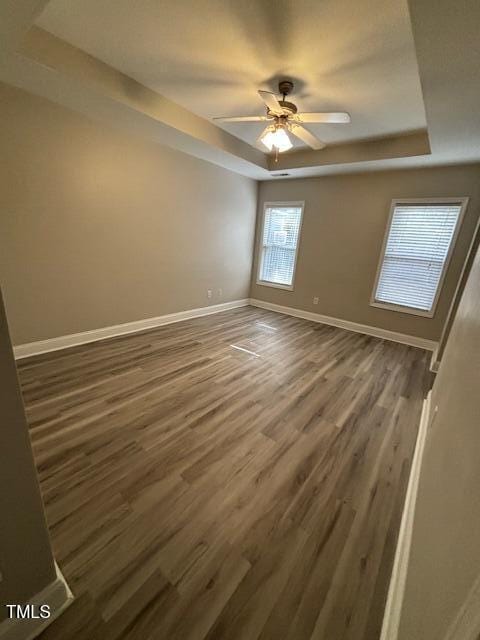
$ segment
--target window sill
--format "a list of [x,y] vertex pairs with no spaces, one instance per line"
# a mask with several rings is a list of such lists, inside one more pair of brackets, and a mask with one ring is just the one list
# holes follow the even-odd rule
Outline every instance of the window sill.
[[371,306],[383,309],[422,317],[430,318],[434,317],[435,309],[428,311],[413,308],[405,306],[386,303],[381,302],[371,301],[369,306]]
[[293,291],[293,285],[289,285],[270,282],[257,280],[256,283],[258,285],[274,288],[286,290],[291,291]]

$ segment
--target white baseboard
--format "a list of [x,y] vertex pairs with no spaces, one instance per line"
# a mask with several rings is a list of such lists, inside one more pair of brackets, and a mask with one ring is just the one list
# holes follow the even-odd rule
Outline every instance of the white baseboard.
[[271,303],[256,299],[250,299],[250,305],[305,319],[372,336],[432,351],[436,348],[437,343],[427,339],[408,335],[380,328],[328,316],[320,314]]
[[396,342],[434,351],[437,346],[436,342],[383,329],[289,307],[274,304],[255,299],[242,299],[234,301],[178,312],[131,322],[87,331],[14,346],[14,353],[16,360],[20,359],[114,337],[133,333],[169,324],[249,305],[258,307],[297,317]]
[[73,601],[74,597],[63,575],[56,564],[56,568],[57,576],[55,580],[39,593],[29,600],[29,604],[38,605],[49,605],[51,613],[50,618],[42,619],[8,619],[0,623],[0,640],[31,640],[36,637],[41,633],[55,620],[64,612]]
[[249,299],[241,299],[239,300],[183,311],[126,323],[53,338],[14,346],[14,354],[16,359],[20,359],[70,347],[137,332],[148,329],[177,322],[249,305]]
[[380,640],[397,640],[399,627],[407,574],[412,536],[416,502],[423,456],[430,416],[431,391],[423,403],[422,412],[409,479],[396,550],[383,621],[381,636]]

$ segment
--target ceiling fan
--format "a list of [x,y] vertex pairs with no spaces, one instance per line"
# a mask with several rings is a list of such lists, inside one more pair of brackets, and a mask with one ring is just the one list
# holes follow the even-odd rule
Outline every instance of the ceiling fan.
[[339,124],[348,123],[352,120],[347,112],[321,112],[299,113],[295,104],[284,99],[293,91],[294,83],[285,79],[279,83],[279,93],[283,96],[280,101],[275,94],[267,91],[259,90],[258,94],[266,106],[267,110],[265,116],[250,116],[216,117],[212,119],[221,122],[264,122],[268,123],[266,127],[260,136],[259,141],[270,151],[274,151],[276,156],[280,153],[288,150],[293,146],[288,133],[292,134],[313,149],[318,151],[327,145],[301,125],[313,123],[332,123]]

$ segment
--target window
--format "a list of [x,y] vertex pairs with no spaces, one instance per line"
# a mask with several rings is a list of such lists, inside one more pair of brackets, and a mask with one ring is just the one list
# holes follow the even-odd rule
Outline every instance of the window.
[[280,288],[292,290],[304,203],[299,201],[290,203],[265,203],[263,222],[258,278],[257,283]]
[[468,199],[422,200],[395,200],[392,204],[389,223],[383,247],[371,305],[429,317],[434,315],[436,305],[455,240]]

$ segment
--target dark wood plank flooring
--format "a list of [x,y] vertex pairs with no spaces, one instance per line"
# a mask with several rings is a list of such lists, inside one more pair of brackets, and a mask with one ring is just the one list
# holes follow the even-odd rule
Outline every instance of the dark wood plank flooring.
[[74,604],[42,635],[43,640],[187,639],[192,640],[378,640],[407,481],[424,396],[429,381],[426,351],[254,308],[248,307],[20,361],[19,371],[46,511],[57,560],[76,597]]

